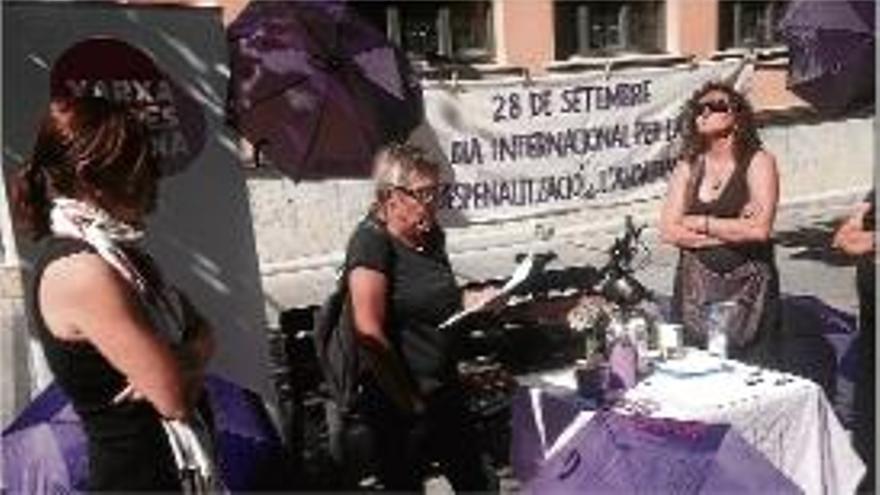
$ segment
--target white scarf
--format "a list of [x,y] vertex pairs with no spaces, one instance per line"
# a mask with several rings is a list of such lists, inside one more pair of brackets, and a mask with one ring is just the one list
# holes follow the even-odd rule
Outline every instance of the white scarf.
[[[139,270],[123,249],[124,245],[133,245],[143,239],[144,231],[114,218],[96,206],[69,198],[55,198],[50,214],[51,232],[57,236],[75,238],[88,244],[134,288],[150,314],[152,321],[172,344],[179,344],[183,338],[184,323],[183,308],[178,291],[163,283],[152,283]],[[219,478],[212,455],[212,443],[202,419],[197,414],[189,421],[161,419],[183,483],[185,493],[213,493],[226,491]]]

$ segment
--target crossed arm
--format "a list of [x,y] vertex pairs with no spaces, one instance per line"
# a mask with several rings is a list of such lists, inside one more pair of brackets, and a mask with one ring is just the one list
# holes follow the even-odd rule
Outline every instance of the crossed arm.
[[691,166],[685,162],[679,162],[673,173],[661,213],[660,229],[663,242],[686,248],[703,248],[729,243],[741,243],[766,241],[770,238],[775,217],[779,194],[779,181],[775,158],[769,152],[759,151],[754,156],[748,170],[746,179],[749,193],[749,201],[738,218],[721,218],[709,215],[690,215],[685,213],[687,197],[688,185],[691,180]]

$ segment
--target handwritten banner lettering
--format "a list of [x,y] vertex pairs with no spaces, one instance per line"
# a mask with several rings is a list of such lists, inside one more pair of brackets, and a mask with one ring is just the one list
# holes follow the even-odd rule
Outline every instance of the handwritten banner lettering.
[[457,213],[475,222],[536,215],[586,206],[603,206],[647,199],[663,193],[666,178],[675,165],[675,146],[681,131],[679,115],[687,97],[709,80],[734,80],[741,72],[743,62],[734,60],[680,67],[627,69],[613,72],[547,76],[527,84],[521,81],[480,81],[451,88],[447,85],[425,83],[426,124],[410,139],[436,152],[449,169],[442,190],[441,210]]

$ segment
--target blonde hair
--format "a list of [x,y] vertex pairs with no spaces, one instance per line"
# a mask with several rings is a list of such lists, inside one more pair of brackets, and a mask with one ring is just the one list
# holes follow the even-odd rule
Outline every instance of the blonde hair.
[[408,186],[414,176],[424,176],[434,178],[439,178],[440,174],[439,164],[429,159],[423,149],[415,145],[394,143],[381,148],[377,153],[373,161],[373,177],[376,195],[376,204],[380,203],[386,198],[388,193],[395,188]]

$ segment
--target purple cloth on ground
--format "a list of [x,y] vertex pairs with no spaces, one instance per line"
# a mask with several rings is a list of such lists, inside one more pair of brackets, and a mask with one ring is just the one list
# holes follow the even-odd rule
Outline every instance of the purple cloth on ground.
[[[4,487],[10,493],[59,493],[86,491],[88,473],[87,440],[79,419],[66,396],[57,384],[52,384],[32,401],[2,433]],[[225,485],[233,492],[266,489],[278,489],[278,478],[283,469],[283,446],[258,395],[216,376],[207,376],[206,389],[212,413],[220,467]]]
[[771,493],[778,494],[799,493],[798,488],[728,426],[652,418],[626,416],[600,411],[569,443],[546,462],[535,477],[525,483],[530,493],[678,493]]

